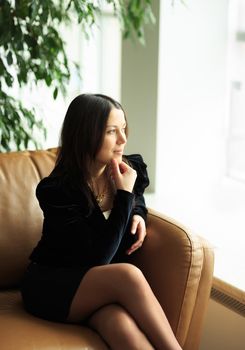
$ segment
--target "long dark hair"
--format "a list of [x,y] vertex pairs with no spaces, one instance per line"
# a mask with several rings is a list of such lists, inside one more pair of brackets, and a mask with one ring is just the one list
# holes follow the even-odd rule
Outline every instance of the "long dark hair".
[[[74,99],[70,104],[66,113],[61,131],[59,148],[55,167],[51,175],[58,175],[69,180],[73,187],[78,188],[84,193],[91,206],[92,204],[91,193],[87,185],[91,178],[90,167],[91,163],[95,158],[102,145],[105,133],[108,118],[111,110],[114,108],[124,111],[120,103],[108,96],[100,94],[81,94]],[[126,136],[128,131],[126,125]]]

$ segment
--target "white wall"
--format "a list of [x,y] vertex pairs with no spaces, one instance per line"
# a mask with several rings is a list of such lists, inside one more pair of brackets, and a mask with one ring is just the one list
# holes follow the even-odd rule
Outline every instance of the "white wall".
[[156,182],[157,188],[155,195],[147,195],[147,201],[148,205],[160,210],[182,222],[198,233],[208,238],[214,246],[216,256],[215,275],[245,290],[245,268],[243,256],[245,224],[244,220],[245,200],[245,186],[239,183],[232,183],[227,180],[225,171],[226,131],[227,105],[226,98],[226,70],[227,48],[228,0],[187,0],[188,9],[176,1],[172,8],[169,0],[161,1],[159,78],[158,101],[158,122]]
[[206,317],[204,325],[202,337],[200,346],[200,350],[244,350],[245,340],[245,318],[220,304],[210,299],[209,303]]
[[144,46],[139,43],[128,40],[123,41],[122,46],[121,101],[126,111],[129,124],[129,137],[126,150],[127,154],[134,153],[140,153],[143,157],[148,166],[148,170],[150,179],[150,185],[147,191],[151,192],[155,190],[156,157],[157,112],[158,86],[158,72],[159,32],[159,0],[153,0],[152,4],[154,13],[156,18],[156,25],[148,24],[145,28],[145,35],[146,45]]

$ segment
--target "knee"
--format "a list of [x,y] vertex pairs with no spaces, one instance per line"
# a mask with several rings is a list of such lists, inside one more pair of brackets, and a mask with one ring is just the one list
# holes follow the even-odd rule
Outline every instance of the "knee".
[[134,265],[130,264],[125,264],[124,268],[125,282],[125,288],[130,287],[136,292],[134,293],[139,293],[140,295],[145,292],[148,288],[148,283],[145,277],[140,269]]
[[126,284],[124,285],[127,285],[127,283],[136,283],[137,285],[144,284],[146,281],[144,276],[142,272],[139,268],[132,264],[126,263],[122,263],[120,267],[120,271],[121,277],[125,282]]

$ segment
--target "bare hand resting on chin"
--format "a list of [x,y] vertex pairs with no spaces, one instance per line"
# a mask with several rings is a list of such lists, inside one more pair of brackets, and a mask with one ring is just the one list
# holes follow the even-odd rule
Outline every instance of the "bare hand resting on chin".
[[[137,177],[136,171],[124,162],[118,163],[116,159],[112,159],[111,164],[111,175],[115,183],[116,188],[131,192],[133,191],[134,184]],[[137,239],[135,243],[125,252],[129,255],[142,246],[144,240],[146,235],[146,231],[145,222],[142,217],[138,215],[133,215],[132,220],[131,233],[137,235]]]
[[132,192],[137,175],[136,171],[123,161],[119,164],[117,160],[112,158],[111,163],[111,175],[117,189],[124,190],[130,192]]

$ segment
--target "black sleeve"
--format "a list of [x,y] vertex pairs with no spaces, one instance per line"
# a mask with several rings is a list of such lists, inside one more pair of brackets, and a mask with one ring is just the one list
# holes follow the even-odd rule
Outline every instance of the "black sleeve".
[[39,203],[44,215],[43,234],[41,240],[31,256],[31,260],[46,262],[52,262],[53,258],[65,264],[88,266],[102,265],[110,263],[117,251],[131,216],[134,200],[134,194],[123,190],[118,190],[114,200],[114,205],[108,220],[105,220],[103,214],[97,205],[90,215],[86,215],[86,200],[81,192],[81,197],[76,194],[68,195],[66,189],[62,186],[57,185],[52,179],[47,178],[39,184],[36,192]]
[[147,214],[147,210],[144,197],[144,192],[145,188],[149,185],[149,180],[147,170],[147,166],[144,162],[142,156],[138,154],[134,154],[126,156],[126,158],[129,162],[129,163],[137,172],[137,178],[134,187],[133,191],[135,195],[135,202],[134,207],[132,211],[132,215],[137,215],[135,214],[142,216],[145,221],[146,221]]
[[117,252],[119,247],[127,228],[130,219],[133,206],[134,198],[134,194],[123,190],[118,190],[115,198],[113,207],[109,217],[107,220],[103,220],[104,227],[103,231],[106,233],[103,236],[99,234],[96,243],[96,247],[94,247],[96,254],[96,262],[99,264],[106,264],[110,263]]

